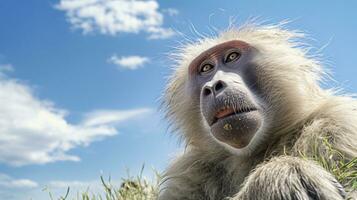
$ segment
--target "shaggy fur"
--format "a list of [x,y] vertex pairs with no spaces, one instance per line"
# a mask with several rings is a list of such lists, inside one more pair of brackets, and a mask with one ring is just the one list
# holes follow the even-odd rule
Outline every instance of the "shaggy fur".
[[[304,36],[300,32],[286,30],[278,26],[262,26],[251,24],[247,24],[238,29],[232,28],[212,38],[203,38],[197,42],[186,45],[175,55],[178,65],[169,81],[164,97],[164,105],[168,118],[183,140],[186,145],[185,152],[175,160],[166,171],[161,187],[159,200],[185,199],[189,200],[234,198],[234,200],[247,199],[268,200],[343,199],[346,190],[348,197],[357,199],[356,194],[348,183],[338,183],[334,176],[311,159],[317,157],[326,160],[328,166],[333,165],[337,162],[350,160],[357,157],[357,101],[351,97],[339,95],[333,90],[324,89],[320,87],[320,83],[326,75],[319,62],[313,57],[308,55],[308,48],[298,41]],[[259,67],[259,83],[263,88],[265,101],[269,102],[268,112],[264,114],[263,130],[256,134],[251,142],[247,151],[240,155],[232,153],[213,139],[207,126],[204,122],[198,103],[192,100],[188,94],[188,64],[202,52],[218,44],[235,39],[241,40],[248,43],[259,51],[259,56],[254,57],[254,61]],[[342,158],[328,149],[331,147],[342,154]]]

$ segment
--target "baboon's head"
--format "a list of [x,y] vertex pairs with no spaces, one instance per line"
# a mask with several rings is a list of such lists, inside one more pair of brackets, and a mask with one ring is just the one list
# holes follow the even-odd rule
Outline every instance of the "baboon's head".
[[177,128],[184,133],[184,137],[188,143],[205,148],[214,143],[221,144],[234,153],[245,153],[253,151],[264,141],[277,137],[281,131],[287,129],[304,118],[313,105],[313,98],[317,98],[320,90],[318,83],[321,71],[319,65],[312,59],[306,58],[304,49],[298,47],[294,41],[299,35],[274,26],[247,26],[240,29],[229,30],[214,38],[205,38],[196,43],[185,46],[178,55],[179,66],[170,80],[166,93],[166,104],[168,108],[168,115]]
[[203,117],[211,132],[213,137],[219,141],[238,149],[244,148],[249,144],[253,137],[262,126],[265,103],[260,101],[257,97],[260,89],[256,86],[257,80],[257,74],[254,63],[252,63],[252,58],[257,51],[246,42],[239,40],[232,40],[224,42],[210,48],[203,52],[192,61],[188,68],[188,80],[190,96],[200,101],[199,106]]

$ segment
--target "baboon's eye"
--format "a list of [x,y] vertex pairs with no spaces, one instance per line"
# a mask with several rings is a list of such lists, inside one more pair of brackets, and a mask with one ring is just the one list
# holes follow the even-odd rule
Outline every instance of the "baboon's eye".
[[210,64],[205,64],[203,65],[202,65],[199,72],[200,74],[204,74],[209,72],[213,70],[214,66]]
[[236,52],[232,52],[229,54],[228,55],[225,60],[225,63],[228,63],[236,60],[240,57],[240,53]]

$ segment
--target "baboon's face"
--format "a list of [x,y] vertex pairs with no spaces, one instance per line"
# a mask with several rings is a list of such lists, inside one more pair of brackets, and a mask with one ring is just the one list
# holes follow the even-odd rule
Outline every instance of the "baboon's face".
[[200,109],[204,119],[210,127],[210,131],[216,140],[229,145],[234,148],[239,149],[246,147],[263,124],[263,102],[258,102],[260,91],[258,84],[257,68],[252,61],[252,59],[256,53],[255,49],[245,42],[237,40],[222,43],[207,50],[202,53],[192,61],[189,67],[189,79],[191,95],[196,99],[199,99]]

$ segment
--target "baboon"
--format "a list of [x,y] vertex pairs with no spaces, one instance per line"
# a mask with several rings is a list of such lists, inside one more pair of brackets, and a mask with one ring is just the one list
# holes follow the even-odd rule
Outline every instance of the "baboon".
[[[356,185],[357,161],[357,102],[354,98],[335,89],[327,89],[321,86],[322,82],[329,77],[318,58],[310,53],[310,47],[304,43],[304,36],[301,32],[289,30],[280,25],[261,25],[253,23],[248,23],[240,27],[230,28],[215,36],[203,38],[182,46],[178,51],[172,54],[178,64],[169,80],[163,98],[163,108],[170,123],[180,136],[185,145],[185,151],[174,160],[165,172],[160,188],[159,200],[218,200],[222,199],[245,200],[339,200],[348,198],[356,199]],[[341,178],[338,173],[346,169],[349,177]]]

